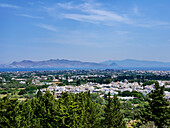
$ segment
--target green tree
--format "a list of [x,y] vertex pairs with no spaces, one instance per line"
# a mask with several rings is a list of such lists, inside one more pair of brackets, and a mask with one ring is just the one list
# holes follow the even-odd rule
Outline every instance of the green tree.
[[154,123],[155,122],[146,122],[148,123],[139,127],[140,128],[157,128]]
[[30,100],[27,100],[23,102],[19,105],[20,107],[21,114],[20,112],[22,120],[21,121],[21,126],[19,127],[28,128],[35,126],[38,126],[37,123],[38,125],[37,120],[35,124],[34,117],[35,117],[34,112],[32,109],[31,103]]
[[75,102],[73,97],[69,94],[66,91],[64,94],[63,92],[59,100],[57,108],[57,118],[59,126],[59,127],[68,128],[76,128],[81,127],[80,119],[80,115],[79,114],[81,110],[81,109],[77,103],[78,102]]
[[44,95],[44,96],[39,97],[36,103],[34,113],[35,114],[37,119],[40,120],[40,123],[42,127],[49,127],[47,128],[55,127],[57,126],[56,113],[56,102],[54,96],[48,91],[46,91]]
[[121,109],[120,103],[117,97],[117,95],[114,95],[114,97],[112,100],[110,93],[110,91],[107,98],[106,97],[107,102],[105,110],[104,118],[105,116],[104,123],[104,127],[109,128],[121,128],[125,127],[124,125],[122,113],[121,114],[120,107]]
[[107,78],[108,79],[105,79],[103,83],[106,84],[107,84],[111,83],[111,79]]
[[79,78],[76,82],[76,84],[78,87],[81,83],[80,79]]
[[123,91],[122,94],[122,96],[132,96],[131,92],[129,91]]
[[22,119],[20,113],[19,103],[17,99],[9,99],[8,97],[4,97],[0,103],[0,127],[4,128],[11,127],[20,127],[21,125],[21,121]]
[[100,111],[99,106],[97,103],[93,102],[92,103],[90,91],[89,91],[85,93],[85,108],[84,112],[85,110],[84,119],[85,122],[84,123],[85,128],[87,127],[90,128],[98,128],[100,123],[99,124],[99,120],[100,114],[99,116]]
[[143,86],[150,85],[154,84],[155,83],[157,82],[155,81],[147,81],[143,83]]
[[132,96],[140,98],[144,96],[143,95],[141,92],[133,91],[131,93]]
[[158,126],[158,128],[162,128],[167,125],[170,125],[170,115],[169,104],[166,98],[163,97],[165,96],[164,93],[165,87],[163,86],[164,87],[160,87],[158,82],[156,83],[155,84],[155,90],[153,90],[151,94],[148,96],[152,99],[149,100],[149,104],[151,108],[152,115],[152,119],[155,123],[156,126]]
[[23,90],[19,90],[21,91],[17,94],[19,95],[22,95],[27,94],[26,90],[24,88]]
[[148,100],[149,104],[145,106],[146,107],[142,110],[141,115],[142,124],[143,123],[147,123],[149,121],[154,121],[155,125],[159,127],[157,128],[164,128],[165,126],[169,126],[170,124],[170,113],[169,104],[166,98],[163,97],[165,96],[164,93],[165,87],[160,87],[158,82],[156,82],[155,85],[155,90],[154,90],[149,94],[149,98],[151,99]]

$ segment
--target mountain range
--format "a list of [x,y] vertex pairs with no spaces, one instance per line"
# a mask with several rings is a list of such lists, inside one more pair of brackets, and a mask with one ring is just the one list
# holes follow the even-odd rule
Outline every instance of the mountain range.
[[86,62],[70,60],[62,59],[52,59],[48,60],[42,61],[37,61],[25,60],[18,62],[15,61],[10,64],[2,64],[1,63],[0,68],[112,68],[119,67],[117,68],[135,67],[170,67],[170,62],[151,61],[141,60],[125,59],[127,60],[110,60],[99,63],[91,62]]
[[111,60],[102,62],[102,64],[110,65],[111,66],[116,64],[117,66],[122,67],[170,67],[170,62],[166,62],[154,61],[138,60],[132,59],[126,59],[124,60]]
[[107,65],[105,64],[100,63],[86,62],[76,61],[61,59],[51,59],[49,60],[41,61],[37,61],[25,60],[18,62],[15,61],[10,64],[6,65],[1,65],[0,67],[7,68],[100,68],[107,67]]

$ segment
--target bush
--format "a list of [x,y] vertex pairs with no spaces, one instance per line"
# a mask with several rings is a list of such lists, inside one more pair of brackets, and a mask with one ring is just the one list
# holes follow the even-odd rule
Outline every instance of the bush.
[[1,92],[1,94],[8,94],[6,93],[8,92],[5,91]]
[[28,88],[27,86],[25,90],[27,91],[36,90],[37,90],[37,87],[35,86],[28,86]]
[[42,86],[37,86],[37,89],[42,89]]
[[140,128],[157,128],[154,123],[155,122],[148,122],[148,123],[139,127]]
[[33,90],[31,90],[27,93],[32,94],[36,92]]
[[8,93],[12,93],[14,91],[10,90],[9,89]]
[[143,83],[143,86],[150,85],[154,84],[156,81],[147,81]]
[[144,96],[143,95],[141,92],[133,91],[131,93],[132,96],[140,98]]
[[59,83],[58,86],[64,86],[64,84],[63,83]]
[[122,92],[122,95],[123,97],[128,96],[132,96],[131,92],[129,91],[126,91]]
[[42,88],[48,88],[49,85],[43,85]]
[[21,90],[18,94],[18,95],[22,95],[27,94],[26,90]]
[[165,88],[165,92],[166,91],[170,92],[170,88]]
[[140,99],[134,99],[130,100],[133,104],[140,104],[141,103]]

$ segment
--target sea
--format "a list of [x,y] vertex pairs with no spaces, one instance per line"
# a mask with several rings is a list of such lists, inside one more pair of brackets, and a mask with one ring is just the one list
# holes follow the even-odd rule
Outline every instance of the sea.
[[18,72],[23,71],[51,71],[66,70],[86,70],[97,69],[99,70],[102,69],[100,70],[104,69],[102,70],[107,69],[122,70],[144,70],[149,71],[147,70],[156,71],[170,71],[170,67],[117,67],[113,68],[0,68],[0,72],[15,72],[20,71]]

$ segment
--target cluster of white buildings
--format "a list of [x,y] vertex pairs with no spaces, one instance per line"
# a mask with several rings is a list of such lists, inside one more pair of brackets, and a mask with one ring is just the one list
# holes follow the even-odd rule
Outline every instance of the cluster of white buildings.
[[[128,81],[126,82],[111,82],[110,84],[106,84],[90,83],[83,84],[79,86],[74,86],[70,85],[64,86],[60,86],[54,85],[56,86],[50,86],[46,89],[41,89],[41,90],[44,94],[46,90],[50,90],[54,95],[57,99],[61,94],[62,92],[77,93],[89,91],[92,93],[96,93],[100,94],[101,97],[105,94],[111,93],[111,95],[118,94],[118,92],[122,92],[127,91],[131,92],[134,91],[140,92],[144,95],[148,94],[149,93],[153,90],[154,90],[154,84],[152,85],[148,85],[144,87],[136,82],[132,83],[128,83]],[[170,99],[170,92],[166,91],[165,92],[166,96],[165,97],[169,99]],[[160,81],[159,82],[162,87],[164,84],[164,82]],[[166,88],[170,88],[170,85],[166,85]],[[129,99],[128,97],[126,98],[121,98],[124,99]]]

